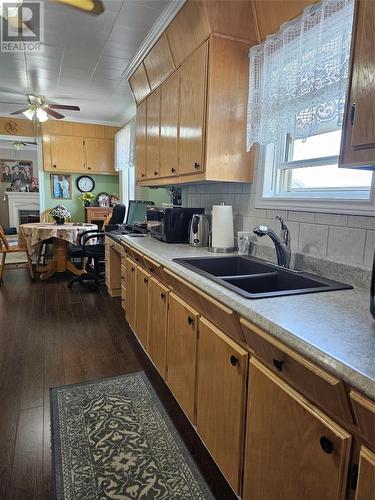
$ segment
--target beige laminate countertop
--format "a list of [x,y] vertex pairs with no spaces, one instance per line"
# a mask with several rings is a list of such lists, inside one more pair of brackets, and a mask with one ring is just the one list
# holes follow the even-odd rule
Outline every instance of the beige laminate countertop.
[[256,299],[246,299],[224,287],[174,262],[173,258],[215,256],[205,248],[197,248],[184,244],[166,244],[148,236],[144,237],[120,236],[111,236],[119,242],[124,242],[172,271],[179,276],[232,309],[239,314],[319,365],[337,376],[372,399],[375,399],[375,323],[369,311],[369,290],[357,288],[350,290],[346,290],[279,297]]

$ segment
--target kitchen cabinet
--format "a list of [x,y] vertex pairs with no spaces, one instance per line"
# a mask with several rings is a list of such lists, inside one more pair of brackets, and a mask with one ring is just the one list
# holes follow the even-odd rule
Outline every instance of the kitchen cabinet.
[[375,40],[373,35],[375,27],[375,12],[373,0],[357,0],[353,31],[349,86],[346,103],[340,158],[340,167],[358,167],[375,166],[375,76],[374,70],[375,64]]
[[148,316],[148,295],[150,274],[145,271],[141,266],[137,266],[136,272],[135,301],[135,327],[134,331],[143,347],[146,348],[147,342]]
[[51,171],[72,172],[81,172],[85,171],[85,159],[83,141],[82,137],[67,136],[51,135],[49,139],[50,143],[51,167]]
[[139,103],[150,93],[151,89],[148,78],[143,61],[135,71],[129,79],[129,84],[132,90],[134,96],[137,103]]
[[138,181],[143,180],[146,176],[146,131],[147,109],[147,101],[145,100],[137,107],[136,124],[136,180]]
[[167,39],[164,32],[159,39],[144,59],[144,64],[150,84],[152,91],[169,76],[175,68]]
[[147,346],[147,351],[156,368],[161,376],[165,379],[166,361],[166,345],[168,318],[168,304],[169,290],[153,277],[149,281],[148,314],[149,319],[148,323]]
[[112,297],[116,297],[121,295],[121,265],[124,254],[122,246],[107,237],[105,240],[105,282],[109,293]]
[[198,357],[197,366],[197,418],[196,423],[198,432],[218,465],[237,494],[240,494],[244,435],[245,410],[246,406],[246,390],[248,366],[248,353],[203,317],[199,319]]
[[179,108],[180,77],[179,72],[175,72],[161,87],[160,118],[160,177],[172,177],[178,175],[178,130]]
[[146,172],[147,178],[156,177],[160,175],[160,157],[159,153],[160,139],[160,89],[156,89],[147,99],[146,128]]
[[136,270],[137,266],[132,260],[127,257],[125,267],[126,265],[126,319],[129,325],[134,332],[136,327],[135,322],[135,317],[136,313],[135,309],[136,303]]
[[173,293],[170,293],[169,298],[168,330],[167,337],[166,382],[178,402],[192,423],[195,423],[195,395],[196,373],[197,340],[198,324],[198,313],[186,303]]
[[189,174],[203,171],[203,143],[204,129],[205,107],[206,84],[207,72],[207,44],[203,44],[180,68],[180,98],[179,113],[180,117],[178,137],[179,151],[179,160],[178,165],[179,175]]
[[375,453],[371,452],[368,448],[362,446],[360,452],[360,456],[359,465],[357,486],[355,500],[370,500],[374,498],[375,494]]
[[111,173],[115,174],[114,161],[114,140],[110,139],[89,138],[85,138],[84,143],[86,158],[86,166],[87,170],[93,173]]
[[267,500],[275,498],[282,500],[296,499],[321,500],[344,499],[351,442],[350,434],[334,422],[253,357],[250,361],[247,408],[247,429],[245,455],[243,495],[243,500]]

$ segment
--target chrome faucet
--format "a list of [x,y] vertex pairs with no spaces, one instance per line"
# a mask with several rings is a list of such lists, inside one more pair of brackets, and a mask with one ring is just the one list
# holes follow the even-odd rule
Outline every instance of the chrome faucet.
[[268,236],[271,238],[275,246],[276,253],[277,257],[277,261],[278,265],[284,267],[289,268],[290,264],[291,255],[290,244],[290,233],[285,223],[281,217],[277,214],[276,219],[281,223],[281,237],[278,236],[272,229],[265,225],[260,225],[254,228],[253,232],[259,237]]

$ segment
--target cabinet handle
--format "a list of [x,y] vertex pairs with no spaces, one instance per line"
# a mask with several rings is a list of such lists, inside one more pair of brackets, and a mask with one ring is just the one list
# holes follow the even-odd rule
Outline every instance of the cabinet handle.
[[200,164],[196,162],[194,164],[194,168],[197,169],[201,168],[200,167]]
[[91,170],[91,168],[92,167],[88,166],[88,170]]
[[53,168],[57,168],[57,166],[55,165],[53,165]]
[[133,268],[132,266],[131,271],[134,272],[135,270],[134,266]]
[[231,355],[230,360],[232,366],[236,366],[238,363],[238,358],[233,355]]
[[324,436],[323,435],[320,439],[320,445],[323,451],[327,454],[332,454],[334,450],[334,446],[331,440],[328,438]]
[[139,257],[135,257],[135,261],[138,262],[139,262],[140,258],[139,260]]
[[175,168],[171,168],[171,172],[174,173],[176,172],[176,169]]
[[142,178],[146,176],[145,175],[143,172],[141,175]]
[[273,359],[273,363],[276,369],[280,372],[284,371],[283,370],[284,361],[282,360]]
[[148,278],[145,277],[144,279],[144,283],[147,283],[148,282]]
[[152,274],[155,273],[155,269],[153,268],[149,268],[149,270]]
[[352,127],[354,124],[356,108],[356,104],[354,103],[352,103],[350,115],[350,120]]
[[192,317],[188,316],[187,321],[189,325],[193,325],[194,323],[194,319]]
[[155,170],[154,173],[155,177],[156,176],[158,175],[158,171]]
[[160,296],[162,300],[165,300],[166,296],[165,293],[161,293]]

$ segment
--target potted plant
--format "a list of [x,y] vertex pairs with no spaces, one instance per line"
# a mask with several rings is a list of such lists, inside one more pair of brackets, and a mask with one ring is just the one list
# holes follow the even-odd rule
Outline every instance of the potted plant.
[[71,217],[71,213],[70,212],[67,208],[62,205],[58,205],[52,209],[50,213],[51,216],[55,221],[57,225],[63,225],[65,222],[65,220],[70,218]]
[[83,203],[84,207],[89,207],[91,203],[95,198],[95,195],[91,192],[85,192],[80,195],[79,198]]

